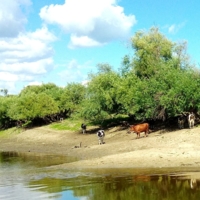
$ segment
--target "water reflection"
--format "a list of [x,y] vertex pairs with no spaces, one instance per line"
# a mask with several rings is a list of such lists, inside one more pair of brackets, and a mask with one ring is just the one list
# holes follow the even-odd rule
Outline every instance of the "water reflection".
[[36,185],[42,185],[46,187],[40,187],[39,191],[49,193],[53,193],[62,194],[60,199],[65,199],[62,198],[66,191],[73,191],[73,196],[78,198],[85,197],[91,200],[98,200],[107,199],[111,200],[122,199],[128,200],[130,199],[139,200],[143,199],[154,200],[166,199],[170,200],[175,199],[188,200],[199,199],[200,195],[200,180],[195,181],[197,187],[191,189],[190,183],[190,179],[181,175],[170,175],[131,175],[119,177],[109,176],[102,175],[98,177],[90,176],[91,175],[67,178],[59,179],[51,177],[38,180],[33,180],[29,182],[29,187]]
[[29,152],[30,153],[11,152],[0,152],[0,164],[12,164],[21,163],[28,165],[28,164],[33,166],[40,167],[50,166],[55,165],[72,162],[77,160],[77,158],[67,156],[57,155],[46,155],[37,153],[33,153]]
[[[113,200],[158,200],[162,199],[171,200],[177,199],[186,200],[196,200],[200,198],[200,172],[196,171],[183,173],[164,170],[162,171],[155,169],[148,171],[137,169],[111,169],[80,171],[60,170],[53,170],[46,167],[50,165],[45,162],[42,168],[42,162],[31,167],[26,163],[31,161],[20,154],[5,154],[0,156],[0,199],[8,200],[9,199],[43,199],[57,199],[61,200],[68,199],[73,200],[77,199],[100,200],[106,199]],[[38,155],[34,155],[37,157],[32,159],[34,163],[38,161]],[[45,160],[45,157],[40,155],[41,160]]]

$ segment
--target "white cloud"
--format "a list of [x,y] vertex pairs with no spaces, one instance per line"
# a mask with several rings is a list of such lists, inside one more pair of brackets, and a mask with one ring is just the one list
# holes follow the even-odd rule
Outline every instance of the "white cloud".
[[33,32],[21,33],[15,38],[0,38],[0,74],[4,77],[0,81],[12,82],[23,81],[33,81],[37,77],[45,74],[49,71],[54,67],[53,58],[52,60],[53,53],[53,49],[50,45],[51,42],[55,41],[56,37],[48,31],[49,30],[45,27],[40,28]]
[[84,47],[101,45],[109,42],[113,40],[126,38],[130,33],[131,28],[136,22],[135,16],[131,15],[127,16],[124,12],[124,9],[116,4],[117,0],[81,0],[65,0],[65,3],[62,5],[53,5],[43,7],[40,12],[40,16],[46,23],[59,25],[65,32],[71,35],[70,47],[79,47],[84,46]]
[[[28,23],[27,15],[31,4],[31,0],[0,0],[0,88],[8,89],[9,93],[18,93],[17,85],[23,86],[31,83],[40,82],[40,78],[48,80],[51,76],[56,80],[55,74],[50,73],[54,67],[53,55],[54,51],[52,44],[57,38],[49,30],[46,26],[41,27],[34,31],[30,32],[26,32],[26,23]],[[57,25],[63,29],[65,33],[70,35],[70,41],[68,45],[71,48],[97,46],[103,45],[111,41],[125,38],[129,35],[131,27],[136,23],[135,16],[133,15],[127,16],[124,12],[123,8],[117,5],[117,0],[81,0],[66,0],[63,5],[51,5],[43,7],[40,12],[40,17],[48,24],[53,24]],[[84,68],[88,67],[88,63],[80,64],[74,60],[67,64],[65,70],[59,74],[63,81],[68,82],[80,82],[86,80],[88,70],[82,71]],[[37,25],[36,20],[33,25]]]
[[81,82],[82,85],[87,87],[90,81],[89,80],[85,80]]
[[96,41],[92,39],[87,36],[81,36],[79,37],[75,35],[72,35],[71,38],[71,40],[68,46],[69,48],[73,49],[75,47],[87,47],[94,46],[98,46],[102,45],[101,43]]
[[19,80],[18,76],[12,73],[6,72],[0,72],[0,80],[3,81],[10,82],[14,82]]
[[[73,59],[65,65],[65,69],[62,71],[58,73],[58,75],[62,81],[63,82],[66,84],[67,83],[78,82],[80,83],[86,80],[87,76],[88,70],[93,68],[90,63],[90,61],[89,61],[85,63],[80,65],[75,59]],[[85,74],[84,72],[85,70]]]
[[168,29],[169,34],[170,33],[174,33],[175,31],[175,24],[171,25]]
[[179,30],[185,26],[186,22],[182,22],[184,23],[177,24],[173,24],[169,26],[167,26],[168,30],[169,33],[172,34],[176,34]]
[[[4,81],[0,81],[0,89],[8,89],[8,92],[10,95],[10,91],[15,91],[16,89],[16,87],[15,82],[11,81],[12,82],[6,81],[7,82]],[[1,74],[0,77],[2,77],[2,74],[0,73]]]
[[21,85],[27,84],[30,82],[34,82],[36,79],[44,76],[51,71],[54,67],[53,57],[54,51],[51,45],[57,38],[50,32],[46,26],[39,28],[32,32],[26,32],[25,27],[26,23],[28,22],[27,18],[27,14],[29,14],[29,9],[31,4],[31,0],[0,0],[0,88],[8,89],[9,93],[18,93],[16,86]]
[[42,82],[34,81],[33,82],[29,82],[28,85],[30,86],[34,85],[38,86],[42,85]]
[[30,0],[1,0],[0,3],[0,37],[13,37],[17,36],[20,32],[24,30],[24,25],[26,24],[27,20],[25,16],[22,11],[22,8],[25,8],[31,4]]
[[41,69],[42,65],[52,65],[52,59],[51,57],[53,53],[52,47],[48,45],[56,39],[52,34],[48,32],[47,28],[43,27],[44,28],[39,29],[34,32],[22,34],[15,38],[6,38],[0,39],[0,71],[8,71],[13,72],[11,71],[17,72],[24,71],[24,70],[31,73],[43,73],[44,69]]

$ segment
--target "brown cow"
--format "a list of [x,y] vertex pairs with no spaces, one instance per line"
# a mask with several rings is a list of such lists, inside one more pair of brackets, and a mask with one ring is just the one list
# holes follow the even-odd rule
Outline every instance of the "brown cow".
[[140,138],[140,134],[141,132],[145,132],[145,136],[147,137],[149,132],[149,124],[148,123],[144,123],[142,124],[134,125],[130,125],[130,127],[128,133],[133,132],[135,132],[137,134],[137,138]]

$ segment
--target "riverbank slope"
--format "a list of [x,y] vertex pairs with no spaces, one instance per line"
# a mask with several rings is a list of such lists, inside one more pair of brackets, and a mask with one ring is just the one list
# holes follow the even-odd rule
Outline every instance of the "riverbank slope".
[[80,168],[78,169],[87,168],[153,168],[194,167],[200,167],[200,128],[196,127],[192,129],[185,129],[168,132],[163,130],[161,131],[153,132],[146,138],[142,132],[140,139],[136,139],[136,133],[127,134],[127,130],[120,127],[116,127],[106,130],[105,144],[101,145],[98,145],[98,141],[94,127],[91,127],[90,132],[91,133],[81,134],[81,132],[63,131],[58,131],[50,129],[48,126],[41,127],[27,130],[17,134],[9,134],[9,136],[0,138],[0,151],[13,151],[26,153],[38,153],[42,154],[65,155],[79,158],[78,161],[53,167],[60,168]]

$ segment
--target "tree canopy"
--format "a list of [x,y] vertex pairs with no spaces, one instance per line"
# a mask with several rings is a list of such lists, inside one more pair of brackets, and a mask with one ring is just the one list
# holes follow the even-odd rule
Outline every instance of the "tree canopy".
[[0,97],[0,124],[1,128],[9,126],[10,122],[15,122],[20,120],[33,122],[36,119],[42,119],[49,122],[64,117],[70,117],[76,114],[86,119],[100,121],[110,118],[111,119],[119,114],[133,117],[138,120],[153,119],[160,119],[164,120],[174,117],[183,112],[193,112],[199,115],[200,107],[200,74],[199,69],[190,62],[187,52],[187,45],[185,41],[176,43],[169,40],[156,27],[152,27],[149,31],[137,31],[131,39],[132,53],[124,56],[118,71],[114,69],[109,63],[99,63],[97,66],[98,72],[88,74],[88,83],[86,87],[79,83],[72,83],[68,84],[64,87],[59,87],[52,83],[43,84],[39,86],[28,86],[23,89],[20,94],[11,96],[7,95],[7,90],[1,90],[5,95]]

